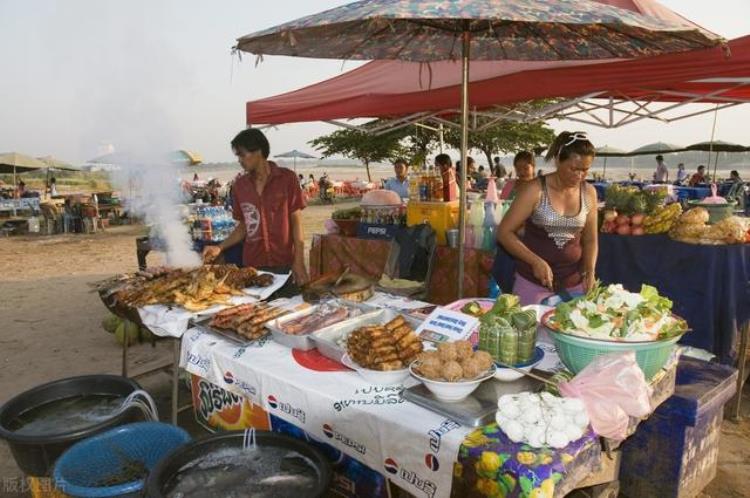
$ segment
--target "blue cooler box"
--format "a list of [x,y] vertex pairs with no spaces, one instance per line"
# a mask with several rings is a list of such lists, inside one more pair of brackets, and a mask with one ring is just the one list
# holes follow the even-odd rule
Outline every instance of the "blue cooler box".
[[635,434],[626,440],[622,446],[622,461],[619,480],[621,493],[630,498],[693,498],[715,477],[724,407],[736,391],[737,371],[730,367],[682,356],[678,364],[675,391],[672,397],[658,407],[648,420],[640,424]]

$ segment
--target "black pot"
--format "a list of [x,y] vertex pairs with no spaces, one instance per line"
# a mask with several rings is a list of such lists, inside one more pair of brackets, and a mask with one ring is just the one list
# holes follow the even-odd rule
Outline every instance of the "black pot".
[[48,403],[82,395],[108,395],[125,397],[141,387],[134,380],[114,375],[88,375],[58,380],[35,387],[16,396],[0,407],[0,438],[7,441],[18,466],[27,476],[44,477],[50,475],[57,458],[72,445],[84,439],[114,427],[139,420],[142,414],[138,408],[131,408],[118,415],[82,429],[70,432],[61,426],[59,433],[41,436],[18,434],[11,430],[11,423],[20,415],[32,409]]
[[[165,488],[182,467],[200,457],[217,450],[227,448],[239,448],[243,446],[245,431],[231,431],[209,436],[187,444],[179,448],[159,462],[149,475],[146,482],[145,489],[147,498],[165,498]],[[318,498],[324,496],[329,489],[333,474],[330,462],[326,458],[320,450],[300,440],[284,434],[264,431],[255,431],[255,441],[258,446],[272,446],[284,448],[294,451],[308,458],[316,467],[319,477],[319,481],[316,490],[303,498]]]

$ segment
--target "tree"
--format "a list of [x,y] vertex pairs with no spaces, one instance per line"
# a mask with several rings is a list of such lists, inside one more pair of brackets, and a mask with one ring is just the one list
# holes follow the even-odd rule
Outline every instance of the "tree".
[[[521,123],[513,121],[498,121],[479,131],[468,131],[469,147],[484,152],[488,163],[492,167],[492,155],[499,153],[511,154],[522,150],[533,150],[551,143],[555,137],[555,132],[543,122],[527,123]],[[460,130],[452,127],[445,133],[445,141],[453,147],[460,149]],[[491,118],[485,117],[478,117],[476,121],[478,129],[490,122]]]
[[370,163],[388,160],[394,160],[405,152],[400,142],[403,136],[398,130],[380,135],[369,134],[363,131],[352,129],[341,129],[327,135],[322,136],[310,141],[309,144],[321,153],[324,158],[336,155],[340,155],[361,161],[366,167],[368,181],[371,181]]

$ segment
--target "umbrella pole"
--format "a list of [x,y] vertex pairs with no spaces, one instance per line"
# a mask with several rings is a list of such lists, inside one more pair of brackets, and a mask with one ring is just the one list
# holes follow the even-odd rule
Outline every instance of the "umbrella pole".
[[49,167],[47,167],[46,171],[44,191],[45,193],[44,197],[45,199],[48,197],[47,188],[49,184]]
[[606,181],[606,172],[607,162],[607,158],[605,155],[604,160],[604,164],[602,176],[602,180],[605,181]]
[[467,194],[466,190],[467,180],[466,173],[467,169],[468,135],[468,104],[469,80],[470,34],[467,29],[463,33],[462,64],[462,85],[461,108],[461,161],[459,173],[460,184],[459,185],[459,209],[458,280],[457,284],[458,298],[462,299],[464,291],[464,266],[465,244],[465,233]]

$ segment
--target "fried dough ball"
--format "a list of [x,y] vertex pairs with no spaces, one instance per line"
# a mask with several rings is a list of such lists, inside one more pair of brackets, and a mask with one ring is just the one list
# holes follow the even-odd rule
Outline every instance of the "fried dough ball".
[[438,362],[437,365],[429,365],[421,364],[416,367],[417,373],[428,379],[434,380],[438,380],[442,378],[442,364]]
[[439,343],[437,350],[440,357],[443,362],[448,362],[457,360],[457,352],[454,343]]
[[474,354],[474,358],[478,363],[482,371],[486,370],[490,368],[494,362],[493,358],[488,352],[484,351],[476,351]]
[[473,349],[472,344],[468,341],[464,340],[460,340],[453,343],[457,354],[457,361],[461,362],[471,357],[473,353]]
[[463,376],[463,370],[461,366],[458,362],[454,361],[450,361],[445,363],[442,369],[442,376],[446,381],[450,382],[454,382],[460,380]]
[[480,362],[475,358],[471,357],[464,360],[461,364],[464,379],[468,380],[473,379],[477,377],[486,370],[481,368]]

